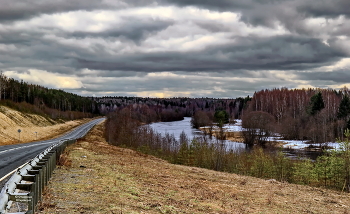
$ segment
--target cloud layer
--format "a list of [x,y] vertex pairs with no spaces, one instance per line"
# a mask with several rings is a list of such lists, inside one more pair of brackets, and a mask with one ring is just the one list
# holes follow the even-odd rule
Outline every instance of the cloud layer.
[[329,87],[338,88],[350,85],[349,68],[350,64],[350,2],[346,0],[328,0],[324,1],[310,0],[243,0],[231,1],[221,0],[211,1],[173,0],[145,1],[141,0],[117,1],[112,0],[92,1],[88,0],[56,1],[20,1],[0,0],[0,64],[2,72],[11,77],[88,96],[111,96],[115,95],[138,96],[239,97],[253,94],[256,90],[279,87],[297,88],[306,87]]

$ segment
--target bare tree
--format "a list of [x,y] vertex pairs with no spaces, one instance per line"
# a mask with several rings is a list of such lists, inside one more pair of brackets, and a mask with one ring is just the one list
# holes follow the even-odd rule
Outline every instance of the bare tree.
[[209,118],[208,114],[206,112],[202,111],[196,111],[194,115],[191,120],[191,123],[193,127],[198,129],[198,128],[209,125],[213,122],[209,119]]
[[267,138],[271,135],[271,132],[272,126],[274,122],[274,117],[270,114],[266,112],[259,111],[255,111],[244,115],[242,119],[242,125],[245,130],[243,131],[243,135],[245,143],[249,145],[257,144],[263,146],[267,142]]

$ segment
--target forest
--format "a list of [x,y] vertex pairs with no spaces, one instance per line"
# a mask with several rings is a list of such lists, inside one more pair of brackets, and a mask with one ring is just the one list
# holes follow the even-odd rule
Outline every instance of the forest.
[[133,104],[133,108],[145,108],[144,106],[159,115],[163,111],[163,117],[158,119],[162,121],[171,121],[171,119],[167,119],[165,115],[169,112],[173,112],[175,111],[181,114],[186,117],[190,117],[194,115],[197,111],[201,111],[210,112],[214,114],[216,110],[223,110],[229,113],[232,120],[236,118],[236,119],[241,117],[241,112],[248,100],[250,100],[249,96],[245,98],[226,99],[204,98],[188,98],[184,97],[164,98],[156,98],[128,97],[90,97],[98,103],[100,113],[106,113],[115,111],[118,109],[124,108]]
[[335,142],[336,139],[343,139],[345,130],[350,127],[350,106],[349,89],[343,87],[341,90],[325,89],[294,89],[281,88],[277,89],[268,89],[255,92],[252,97],[229,99],[199,98],[149,98],[127,97],[113,97],[91,98],[96,102],[99,107],[99,111],[105,113],[118,111],[124,108],[132,108],[136,118],[143,123],[148,123],[158,121],[169,121],[180,120],[184,117],[192,117],[192,123],[193,127],[197,128],[214,124],[219,124],[215,115],[220,112],[229,118],[224,123],[232,122],[236,119],[242,119],[242,124],[245,129],[243,133],[244,142],[249,145],[265,145],[269,136],[280,134],[284,139],[295,140],[304,140],[321,147],[327,148],[327,142]]
[[[318,144],[322,146],[326,146],[327,142],[335,142],[336,139],[343,139],[345,130],[350,127],[350,101],[349,97],[350,91],[346,87],[340,90],[326,89],[294,89],[280,88],[282,89],[263,90],[255,93],[250,101],[249,101],[242,117],[243,123],[243,127],[247,128],[247,133],[255,129],[260,129],[264,135],[254,136],[258,139],[274,133],[279,133],[286,139],[307,140],[311,143]],[[251,143],[254,139],[247,139],[247,142]]]
[[0,104],[5,105],[18,110],[36,114],[47,115],[53,119],[77,119],[87,117],[91,117],[94,115],[99,114],[97,104],[89,98],[66,92],[62,90],[51,89],[38,85],[27,83],[23,81],[19,81],[12,78],[8,78],[1,71],[0,76]]
[[212,122],[216,111],[226,111],[230,117],[229,119],[233,121],[233,120],[241,117],[241,114],[244,107],[250,99],[249,96],[246,98],[226,99],[204,98],[191,98],[183,97],[165,98],[119,97],[91,97],[92,100],[96,102],[101,113],[106,114],[118,111],[125,108],[132,108],[134,117],[138,117],[139,121],[146,123],[161,121],[172,121],[181,120],[185,117],[191,117],[199,112],[205,112],[210,116],[210,120],[205,121],[205,125]]

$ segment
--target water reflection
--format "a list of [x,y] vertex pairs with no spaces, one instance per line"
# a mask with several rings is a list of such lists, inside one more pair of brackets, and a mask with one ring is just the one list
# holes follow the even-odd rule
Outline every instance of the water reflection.
[[[191,127],[191,118],[189,117],[185,117],[185,119],[181,121],[165,122],[152,123],[150,126],[152,128],[163,136],[167,133],[172,134],[174,135],[176,140],[179,140],[180,134],[183,132],[187,135],[188,139],[199,138],[203,138],[203,137],[209,140],[209,136],[205,136],[202,131]],[[235,142],[227,140],[222,141],[225,143],[227,149],[237,151],[243,149],[246,147],[244,143]],[[211,140],[212,144],[213,143],[220,141],[217,139],[213,136]]]
[[[177,141],[180,139],[180,135],[183,131],[187,135],[188,139],[199,138],[205,138],[209,140],[209,137],[204,135],[202,131],[191,127],[191,118],[186,116],[183,121],[163,122],[159,122],[148,125],[163,136],[167,133],[173,135]],[[276,152],[281,151],[288,157],[292,159],[303,158],[309,158],[314,160],[323,153],[319,151],[311,151],[302,149],[280,148],[268,148],[267,150],[270,152]],[[247,150],[246,146],[244,143],[229,141],[231,140],[226,140],[222,142],[224,142],[228,150],[238,151]],[[212,137],[212,143],[216,143],[220,141],[215,138],[216,137]]]

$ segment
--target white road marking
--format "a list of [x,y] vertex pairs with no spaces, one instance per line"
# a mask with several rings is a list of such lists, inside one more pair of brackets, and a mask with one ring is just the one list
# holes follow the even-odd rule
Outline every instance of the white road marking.
[[27,163],[26,163],[22,165],[9,173],[4,176],[0,179],[0,182],[7,178],[7,177],[16,171],[20,168],[24,167]]
[[47,144],[51,144],[54,143],[50,141],[50,142],[35,144],[26,146],[18,147],[6,150],[0,152],[0,154],[15,150],[25,148],[36,146],[41,145]]

